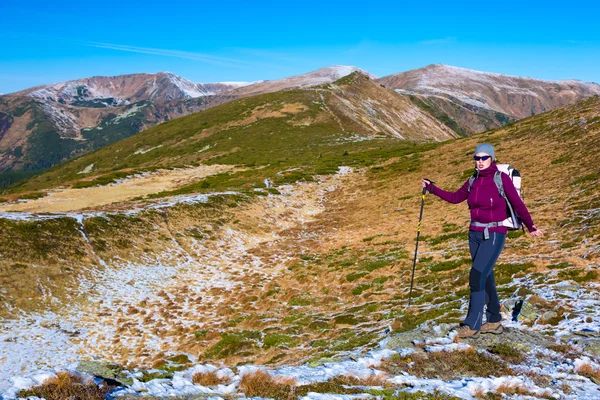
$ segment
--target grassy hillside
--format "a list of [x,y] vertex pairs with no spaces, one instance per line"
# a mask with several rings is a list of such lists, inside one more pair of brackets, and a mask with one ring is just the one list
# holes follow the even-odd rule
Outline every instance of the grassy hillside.
[[[77,185],[76,187],[106,183],[135,171],[151,171],[161,168],[176,168],[200,164],[232,164],[261,169],[232,176],[216,178],[229,182],[216,184],[221,188],[239,185],[240,178],[246,183],[261,182],[267,175],[277,179],[276,173],[289,168],[297,168],[295,175],[309,177],[315,174],[335,172],[340,164],[362,164],[387,156],[388,152],[399,148],[403,152],[407,145],[403,139],[421,140],[430,139],[438,140],[452,138],[453,132],[413,105],[405,98],[381,87],[362,74],[354,73],[330,85],[314,89],[289,91],[262,95],[235,101],[192,115],[165,123],[51,170],[44,174],[9,190],[9,192],[37,191],[61,185]],[[214,190],[216,182],[208,182]]]
[[91,104],[82,104],[68,105],[52,102],[45,102],[25,96],[7,95],[0,98],[0,188],[6,187],[18,180],[23,179],[71,159],[133,135],[142,130],[171,119],[198,111],[230,99],[225,96],[210,96],[199,98],[161,102],[142,101],[126,106],[99,108]]
[[[113,165],[120,169],[176,166],[171,162],[237,163],[252,169],[181,188],[177,193],[257,186],[259,171],[267,171],[283,183],[317,172],[327,172],[300,184],[263,190],[214,195],[206,203],[165,199],[147,199],[141,204],[162,206],[128,214],[131,205],[122,205],[123,211],[81,216],[81,224],[67,216],[52,220],[12,221],[1,219],[0,275],[4,316],[19,310],[53,310],[64,320],[72,320],[84,334],[72,338],[85,358],[97,356],[132,367],[157,368],[169,373],[190,364],[187,354],[199,360],[231,364],[308,362],[317,365],[340,358],[350,350],[375,347],[388,327],[396,333],[406,332],[426,321],[457,323],[464,314],[468,292],[469,262],[466,237],[469,215],[465,204],[449,205],[432,196],[426,197],[419,261],[417,265],[413,308],[406,307],[420,198],[420,177],[428,177],[447,190],[457,189],[472,171],[472,153],[476,144],[485,141],[495,145],[497,158],[520,169],[526,202],[537,225],[547,233],[539,240],[518,232],[511,234],[495,272],[502,302],[511,298],[526,298],[532,314],[523,321],[545,335],[554,335],[568,320],[585,321],[592,311],[582,308],[572,296],[540,297],[567,281],[579,298],[593,294],[600,279],[597,269],[600,258],[600,193],[597,144],[600,136],[600,98],[593,97],[578,104],[523,120],[483,134],[427,146],[383,139],[337,143],[347,125],[320,112],[319,91],[286,91],[285,104],[277,103],[270,96],[248,99],[209,110],[202,121],[199,114],[185,118],[187,128],[163,132],[159,127],[111,146],[106,161],[96,153],[52,171],[48,180],[70,177],[93,160],[104,173]],[[277,132],[296,151],[278,154]],[[331,174],[338,165],[356,165],[354,173]],[[269,157],[274,158],[271,166],[253,170]],[[154,147],[164,145],[145,154],[134,154],[137,149]],[[319,129],[300,123],[311,118]],[[274,117],[256,119],[257,111]],[[27,185],[43,185],[39,178]],[[239,111],[234,121],[224,119]],[[281,179],[274,171],[287,171]],[[208,123],[200,132],[196,124]]]

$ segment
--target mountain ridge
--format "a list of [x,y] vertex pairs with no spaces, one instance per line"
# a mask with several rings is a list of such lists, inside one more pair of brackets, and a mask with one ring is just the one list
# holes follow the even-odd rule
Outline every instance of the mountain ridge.
[[[90,180],[87,176],[95,176],[115,170],[169,168],[200,164],[268,165],[299,157],[308,164],[316,155],[309,150],[314,143],[326,142],[334,149],[356,140],[364,142],[366,147],[380,139],[441,141],[456,137],[456,133],[413,104],[409,99],[381,86],[365,75],[355,72],[332,83],[315,87],[275,92],[237,99],[203,111],[161,124],[77,159],[59,166],[25,184],[20,191],[34,182],[40,183],[49,178],[53,181],[59,176],[72,181]],[[85,175],[79,174],[93,163],[96,168]]]
[[416,103],[431,111],[443,120],[454,122],[454,126],[466,134],[470,134],[502,126],[509,122],[572,104],[589,96],[600,94],[600,84],[575,80],[546,80],[479,71],[439,64],[432,64],[422,68],[381,77],[378,82],[401,93],[414,97]]
[[[574,80],[550,81],[477,71],[440,64],[433,64],[422,68],[378,78],[357,67],[340,65],[327,67],[287,78],[255,82],[227,82],[211,84],[198,84],[168,72],[153,74],[131,74],[112,77],[94,77],[40,86],[0,97],[0,187],[13,183],[24,172],[30,173],[47,168],[169,120],[207,109],[239,98],[330,83],[357,70],[390,89],[408,97],[413,103],[455,132],[464,136],[498,127],[527,116],[573,103],[587,96],[600,93],[600,85]],[[7,178],[1,172],[18,171]]]

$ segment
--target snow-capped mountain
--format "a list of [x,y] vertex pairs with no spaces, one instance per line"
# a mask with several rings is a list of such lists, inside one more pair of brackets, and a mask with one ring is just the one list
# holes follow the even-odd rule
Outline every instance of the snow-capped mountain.
[[428,106],[436,108],[438,112],[454,120],[469,133],[473,133],[499,126],[514,120],[527,117],[557,108],[573,104],[582,99],[600,93],[600,85],[576,80],[560,80],[552,81],[506,75],[472,70],[439,64],[435,64],[423,68],[382,77],[378,82],[402,94],[413,95],[426,102]]
[[245,86],[231,91],[230,94],[242,96],[246,96],[292,89],[303,88],[310,87],[333,82],[354,72],[359,72],[370,77],[372,79],[377,79],[377,77],[357,67],[351,66],[343,66],[338,65],[323,68],[307,73],[276,80],[268,80]]
[[194,98],[213,95],[222,95],[233,89],[250,84],[245,82],[211,83],[194,83],[189,80],[168,72],[163,72],[155,74],[134,74],[110,77],[94,77],[40,86],[14,94],[24,95],[38,99],[72,105],[92,107],[107,107],[124,105],[141,101],[167,101],[177,99]]

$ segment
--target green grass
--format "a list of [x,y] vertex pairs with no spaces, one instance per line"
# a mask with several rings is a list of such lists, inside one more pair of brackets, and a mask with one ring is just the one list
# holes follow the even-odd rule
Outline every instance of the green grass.
[[217,359],[226,357],[234,354],[241,355],[247,354],[253,351],[258,347],[257,342],[261,337],[261,333],[254,331],[248,331],[244,330],[242,331],[228,333],[224,331],[221,335],[221,340],[206,351],[205,356],[208,360],[213,358]]
[[574,185],[595,181],[599,179],[599,176],[597,172],[593,173],[581,176],[573,180],[572,183]]
[[42,192],[31,192],[33,193],[29,193],[19,196],[18,200],[33,200],[41,198],[46,196],[46,193]]
[[450,233],[438,236],[434,238],[426,238],[426,242],[430,244],[431,245],[437,245],[453,239],[463,239],[467,237],[467,234],[463,231],[458,232]]
[[367,273],[369,272],[354,272],[352,273],[351,273],[346,276],[346,280],[349,282],[353,282],[369,274]]
[[267,334],[263,340],[263,344],[265,348],[276,347],[280,346],[293,347],[298,344],[298,340],[288,335],[280,334]]
[[429,268],[432,272],[436,272],[452,270],[457,268],[465,264],[471,263],[471,258],[464,258],[460,259],[452,260],[440,262],[430,265]]
[[[354,142],[346,140],[351,135],[368,133],[352,120],[344,120],[349,132],[344,132],[330,114],[322,108],[320,95],[316,91],[292,90],[261,95],[229,102],[216,107],[162,124],[112,144],[104,143],[105,147],[63,165],[52,168],[44,174],[12,188],[11,191],[31,191],[68,183],[81,187],[109,182],[112,174],[124,171],[180,167],[203,164],[224,164],[246,166],[248,170],[205,178],[172,192],[163,192],[159,196],[188,193],[259,187],[264,187],[263,179],[270,177],[276,185],[311,179],[315,175],[336,173],[339,166],[366,167],[394,158],[398,159],[382,171],[371,171],[375,174],[396,174],[403,171],[417,171],[420,167],[420,156],[411,154],[437,147],[439,143],[417,143],[381,136],[372,140]],[[297,113],[261,118],[249,124],[235,125],[258,109],[281,110],[285,104],[301,104],[305,109]],[[94,175],[87,178],[77,173],[94,163]],[[102,126],[105,135],[113,117],[108,116]],[[90,141],[100,134],[91,131],[83,134]],[[349,91],[357,90],[365,83],[358,79],[355,87],[349,87]],[[330,102],[331,92],[323,91],[325,101]],[[151,152],[144,153],[137,151],[155,147]],[[141,118],[142,113],[133,114]],[[308,125],[302,121],[311,121]]]

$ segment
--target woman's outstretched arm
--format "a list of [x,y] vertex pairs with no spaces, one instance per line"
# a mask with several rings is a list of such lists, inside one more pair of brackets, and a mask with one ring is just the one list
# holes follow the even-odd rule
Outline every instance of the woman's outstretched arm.
[[431,193],[450,203],[456,204],[466,200],[468,196],[468,180],[455,192],[449,192],[444,190],[437,187],[431,182],[423,178],[422,183],[422,187],[426,188]]

